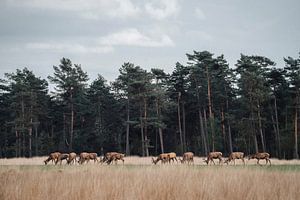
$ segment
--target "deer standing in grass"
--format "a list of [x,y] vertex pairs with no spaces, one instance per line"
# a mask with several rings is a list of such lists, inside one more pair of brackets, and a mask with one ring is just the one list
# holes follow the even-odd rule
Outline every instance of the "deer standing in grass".
[[208,155],[206,160],[204,159],[203,158],[204,162],[206,162],[208,166],[209,162],[213,162],[215,166],[214,158],[215,159],[219,159],[219,166],[222,160],[222,152],[210,152]]
[[162,164],[163,164],[168,161],[169,161],[169,155],[165,153],[161,154],[159,154],[155,160],[152,156],[152,163],[156,164],[154,165],[156,165],[160,160]]
[[103,158],[104,159],[100,159],[101,164],[106,162],[108,165],[112,163],[114,160],[115,162],[116,165],[118,160],[122,160],[122,161],[124,165],[124,160],[125,154],[120,153],[116,152],[107,152]]
[[94,164],[97,160],[98,162],[97,157],[97,153],[89,153],[89,160],[94,160]]
[[73,152],[72,151],[69,155],[68,159],[67,160],[67,164],[75,164],[76,162],[76,160],[77,154]]
[[268,162],[269,162],[271,166],[270,155],[270,154],[266,152],[261,152],[263,153],[259,153],[253,154],[248,156],[248,160],[253,159],[257,159],[257,164],[260,165],[259,161],[262,159],[266,160],[266,166]]
[[48,162],[51,161],[53,162],[53,160],[56,165],[57,163],[56,162],[61,153],[59,152],[53,152],[55,153],[51,153],[48,158],[44,161],[44,162],[46,166]]
[[56,164],[59,162],[61,166],[63,160],[67,160],[69,156],[69,154],[65,153],[61,154],[60,154],[55,163]]
[[184,152],[182,159],[179,158],[180,161],[183,165],[186,161],[188,164],[194,164],[194,159],[193,161],[194,155],[194,153],[192,152],[186,152],[185,154]]
[[176,157],[176,153],[172,152],[168,153],[167,152],[168,157],[168,161],[170,165],[172,159],[173,164],[175,159],[178,164],[178,161]]
[[81,152],[83,153],[80,153],[78,163],[80,164],[84,164],[82,163],[87,162],[88,163],[90,159],[90,157],[89,153],[85,152]]
[[227,160],[226,160],[223,162],[227,164],[228,165],[233,159],[234,165],[236,164],[235,161],[236,159],[240,159],[242,160],[244,165],[245,165],[244,157],[244,153],[242,152],[232,152],[229,156]]

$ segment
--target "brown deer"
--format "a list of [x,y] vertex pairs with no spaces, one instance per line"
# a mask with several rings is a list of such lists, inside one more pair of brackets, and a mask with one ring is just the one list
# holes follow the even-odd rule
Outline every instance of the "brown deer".
[[94,160],[94,164],[97,160],[98,162],[97,157],[97,153],[89,153],[89,158],[90,156],[89,160]]
[[112,155],[117,154],[117,152],[107,152],[103,157],[102,159],[100,158],[99,162],[102,164],[108,161],[109,160],[111,160]]
[[242,160],[244,165],[245,165],[244,157],[244,153],[242,152],[232,152],[229,156],[227,160],[226,160],[223,162],[227,164],[228,165],[233,159],[234,165],[236,164],[235,161],[236,159],[240,159]]
[[86,152],[81,152],[83,153],[80,153],[78,163],[80,164],[84,164],[82,163],[87,162],[88,163],[90,159],[90,154]]
[[107,152],[103,158],[101,159],[100,160],[101,164],[106,162],[108,165],[112,163],[114,160],[115,162],[116,165],[118,160],[122,160],[122,161],[124,165],[124,160],[125,154],[120,153],[116,152]]
[[260,165],[259,161],[261,160],[259,159],[265,159],[266,161],[266,166],[268,162],[269,162],[271,166],[270,155],[270,154],[266,152],[261,152],[263,153],[259,153],[253,154],[248,156],[248,160],[253,159],[257,159],[257,164]]
[[50,154],[48,158],[44,161],[44,162],[46,166],[48,162],[51,161],[53,162],[53,160],[56,165],[57,163],[56,162],[61,153],[59,152],[54,152]]
[[152,163],[156,164],[154,165],[156,165],[160,160],[162,164],[167,163],[165,162],[169,161],[169,155],[165,153],[161,154],[159,154],[155,160],[152,156]]
[[73,152],[69,153],[69,156],[67,160],[67,164],[75,164],[76,162],[76,160],[77,154]]
[[61,154],[60,154],[55,163],[56,165],[59,161],[60,163],[61,166],[63,160],[67,160],[69,156],[69,154],[65,153]]
[[194,153],[192,152],[185,152],[183,155],[182,159],[179,158],[180,161],[183,165],[186,161],[188,164],[194,164],[194,159],[193,161],[194,155]]
[[206,160],[204,159],[203,158],[204,162],[206,162],[208,166],[209,162],[213,162],[215,166],[214,158],[215,159],[219,159],[219,166],[222,160],[222,152],[210,152],[208,155]]
[[176,153],[172,152],[168,153],[167,152],[168,158],[168,162],[170,163],[172,159],[173,164],[175,159],[178,164],[178,161],[176,157]]
[[110,161],[108,163],[109,165],[112,161],[116,161],[115,162],[116,165],[118,160],[122,160],[123,165],[124,164],[124,160],[125,154],[119,153],[112,155]]

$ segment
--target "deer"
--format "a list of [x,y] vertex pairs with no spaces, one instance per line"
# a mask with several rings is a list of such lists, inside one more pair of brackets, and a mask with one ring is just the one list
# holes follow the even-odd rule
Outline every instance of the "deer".
[[125,154],[120,153],[116,152],[107,152],[103,158],[104,159],[100,159],[101,164],[105,162],[108,164],[111,164],[112,160],[113,162],[114,160],[116,165],[118,160],[122,160],[122,161],[124,165],[124,160]]
[[155,160],[152,156],[152,163],[156,164],[154,165],[156,165],[160,160],[162,164],[163,164],[168,161],[169,161],[169,155],[165,153],[161,153],[163,154],[159,154]]
[[271,166],[270,155],[270,154],[266,152],[261,152],[263,153],[259,153],[253,154],[248,156],[248,160],[253,159],[257,159],[257,164],[260,165],[259,161],[261,160],[259,159],[264,159],[266,160],[266,164],[267,166],[268,162],[269,162]]
[[51,161],[53,162],[54,161],[56,165],[57,163],[56,162],[61,153],[59,152],[54,152],[50,154],[48,158],[44,161],[44,162],[46,166],[48,162]]
[[109,160],[111,160],[112,155],[117,154],[117,152],[107,152],[103,157],[102,159],[100,158],[99,162],[102,164],[108,161]]
[[69,164],[75,164],[76,162],[76,160],[77,154],[73,152],[71,152],[71,154],[70,152],[67,160],[67,164],[71,165]]
[[203,158],[204,162],[206,162],[208,166],[209,162],[213,162],[215,166],[214,158],[215,159],[219,159],[219,166],[222,160],[222,152],[210,152],[208,155],[206,160],[204,159]]
[[167,152],[168,158],[168,162],[170,163],[172,159],[173,164],[175,159],[177,163],[178,161],[176,157],[176,153],[172,152],[168,153]]
[[82,152],[81,154],[80,152],[78,163],[81,164],[82,164],[86,161],[88,163],[90,159],[90,154],[86,152]]
[[111,158],[108,162],[109,165],[112,161],[116,161],[115,162],[116,165],[118,160],[122,160],[123,164],[124,164],[124,160],[125,154],[119,153],[115,154],[114,153],[111,157]]
[[90,160],[94,160],[94,163],[99,160],[97,158],[97,153],[89,153],[89,158]]
[[60,154],[57,159],[55,163],[56,165],[59,161],[61,166],[62,163],[62,160],[67,160],[69,156],[69,154],[65,153],[61,154]]
[[194,153],[192,152],[185,152],[182,157],[182,159],[179,158],[180,161],[183,165],[186,161],[188,164],[192,164],[190,163],[194,164],[194,159],[193,161],[194,155]]
[[243,152],[232,152],[229,156],[227,160],[226,160],[223,162],[227,164],[228,165],[233,159],[234,165],[236,164],[235,161],[236,159],[240,159],[242,160],[244,165],[245,165],[244,154]]

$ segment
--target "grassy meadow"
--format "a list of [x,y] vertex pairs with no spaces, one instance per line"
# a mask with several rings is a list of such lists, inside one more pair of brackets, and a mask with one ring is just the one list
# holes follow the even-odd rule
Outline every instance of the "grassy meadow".
[[[195,164],[190,166],[181,164],[161,165],[151,165],[151,158],[126,157],[124,166],[120,162],[116,165],[109,166],[91,162],[89,164],[68,166],[66,164],[55,166],[53,164],[43,165],[43,160],[47,157],[38,157],[29,159],[24,158],[6,159],[0,159],[0,199],[45,200],[60,199],[64,200],[95,199],[114,199],[139,200],[176,199],[180,200],[199,199],[228,199],[232,200],[241,199],[249,200],[256,199],[285,199],[294,200],[299,199],[300,195],[300,161],[296,160],[289,161],[272,159],[272,166],[257,166],[255,160],[247,161],[245,167],[239,159],[236,166],[230,165],[225,165],[207,166],[198,156],[195,160]],[[266,162],[261,161],[262,165]]]

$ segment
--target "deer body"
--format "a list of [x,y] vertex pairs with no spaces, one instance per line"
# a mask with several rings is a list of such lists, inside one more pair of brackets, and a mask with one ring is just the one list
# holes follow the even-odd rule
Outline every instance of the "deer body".
[[70,152],[67,160],[67,164],[75,164],[76,160],[76,158],[77,154],[73,152],[71,152],[71,154]]
[[204,162],[206,162],[208,166],[209,162],[213,162],[215,166],[214,158],[215,159],[219,159],[219,164],[221,163],[222,159],[222,152],[210,152],[208,155],[206,161],[204,158]]
[[194,153],[192,152],[187,152],[183,154],[183,156],[182,160],[178,159],[182,162],[180,163],[183,163],[187,162],[189,164],[193,163],[192,164],[194,163],[193,157],[194,159]]
[[53,152],[55,153],[51,153],[48,158],[44,161],[44,162],[46,166],[48,162],[51,161],[53,162],[54,161],[56,165],[58,163],[56,162],[59,157],[61,153],[59,152]]
[[261,152],[263,153],[258,153],[250,155],[249,154],[248,160],[253,159],[257,159],[257,164],[261,165],[260,164],[259,161],[262,159],[266,160],[266,166],[268,162],[269,162],[271,166],[270,155],[270,154],[266,152]]
[[176,153],[172,152],[168,153],[167,152],[168,158],[168,162],[170,163],[172,159],[173,164],[175,159],[177,163],[178,161],[176,157]]
[[111,162],[115,161],[115,163],[116,165],[118,160],[122,160],[122,161],[124,165],[124,160],[125,154],[120,153],[116,152],[107,152],[101,161],[101,158],[100,161],[102,163],[106,162],[107,164],[111,164]]
[[90,159],[90,157],[89,153],[85,152],[82,152],[81,154],[80,152],[79,159],[78,163],[80,164],[84,164],[82,163],[87,162],[88,163]]
[[162,164],[163,164],[168,161],[169,161],[169,155],[165,153],[161,154],[160,153],[156,159],[152,158],[152,162],[156,165],[160,160]]
[[61,166],[62,163],[62,160],[67,160],[69,156],[69,154],[65,153],[62,154],[61,153],[55,163],[56,165],[59,161]]
[[97,157],[97,153],[89,153],[89,158],[90,160],[94,160],[94,164],[97,160],[98,162]]
[[227,160],[225,160],[225,163],[228,164],[233,160],[235,166],[235,160],[237,159],[241,159],[243,162],[245,166],[244,155],[244,153],[242,152],[232,152],[229,156]]

